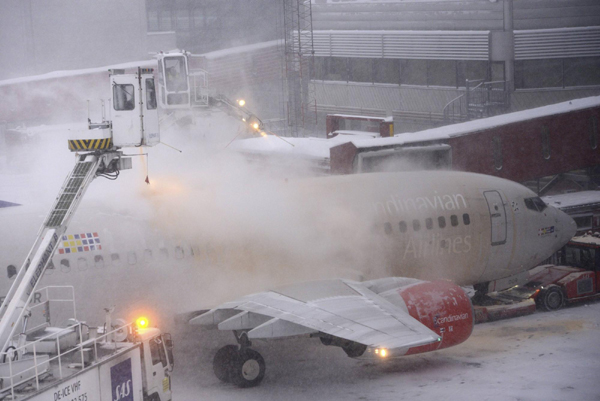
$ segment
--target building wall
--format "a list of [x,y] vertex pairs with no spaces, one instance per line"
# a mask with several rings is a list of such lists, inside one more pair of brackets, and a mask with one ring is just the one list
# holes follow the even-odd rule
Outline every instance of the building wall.
[[318,108],[321,112],[354,113],[395,116],[403,121],[395,125],[396,133],[419,130],[441,124],[444,106],[466,92],[466,80],[507,81],[512,101],[507,111],[516,111],[580,97],[600,94],[600,3],[596,0],[371,0],[312,0],[312,8],[315,50],[315,66],[312,76],[315,82]]
[[[504,30],[504,18],[511,12],[504,9],[504,0],[491,1],[487,0],[415,0],[370,2],[349,0],[343,1],[312,0],[313,29],[318,30]],[[571,27],[579,27],[597,25],[600,18],[600,4],[595,0],[511,0],[514,25],[512,29],[537,29]]]
[[177,47],[198,54],[228,48],[277,39],[283,37],[282,22],[283,9],[281,1],[267,0],[146,0],[148,28],[148,32],[158,32],[171,31],[175,33],[177,40]]
[[38,74],[58,70],[69,70],[115,64],[148,58],[146,42],[146,16],[144,0],[130,0],[126,1],[112,0],[87,1],[49,0],[1,0],[0,5],[0,48],[3,55],[0,59],[0,80]]

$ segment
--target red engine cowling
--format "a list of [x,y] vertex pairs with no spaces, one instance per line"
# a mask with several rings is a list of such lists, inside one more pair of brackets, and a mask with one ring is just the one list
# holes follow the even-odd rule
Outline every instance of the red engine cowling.
[[[414,347],[407,350],[406,355],[427,352],[445,348],[459,344],[468,339],[472,332],[474,324],[474,315],[471,301],[463,289],[452,283],[444,281],[436,281],[432,282],[421,282],[404,287],[400,287],[391,299],[387,297],[391,302],[404,302],[410,315],[441,336],[442,341],[422,346]],[[402,300],[395,298],[399,295]]]

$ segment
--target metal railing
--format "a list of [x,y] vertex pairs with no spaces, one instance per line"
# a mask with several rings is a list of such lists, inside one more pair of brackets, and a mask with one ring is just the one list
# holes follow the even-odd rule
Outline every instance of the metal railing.
[[[35,390],[40,391],[41,376],[48,372],[52,363],[58,364],[58,377],[63,380],[65,367],[64,362],[67,357],[79,355],[80,365],[66,365],[70,369],[78,369],[83,370],[86,366],[86,360],[85,355],[88,351],[93,349],[93,361],[98,361],[98,347],[104,345],[103,349],[115,353],[119,348],[119,342],[111,340],[114,334],[120,333],[124,330],[131,332],[132,322],[99,336],[82,341],[84,323],[79,322],[19,347],[0,353],[0,360],[9,365],[9,376],[0,376],[0,383],[9,384],[6,388],[0,389],[0,396],[9,391],[14,400],[16,386],[35,379]],[[63,334],[77,333],[78,339],[78,345],[61,349],[60,339]],[[38,352],[42,342],[52,341],[56,341],[56,355]],[[28,359],[19,360],[19,355],[27,355],[32,354],[30,360],[32,364],[24,369],[14,369],[15,365]],[[30,377],[23,379],[24,373],[33,371]],[[114,345],[110,348],[106,348],[107,344]],[[48,388],[53,384],[49,383]]]
[[[118,348],[119,342],[111,341],[116,333],[122,334],[123,330],[132,333],[131,323],[116,328],[99,336],[85,324],[86,323],[76,322],[30,342],[18,347],[12,346],[0,354],[0,398],[10,393],[14,400],[16,386],[29,382],[35,381],[35,387],[36,391],[40,390],[41,377],[49,372],[52,366],[56,364],[59,379],[64,378],[65,366],[65,358],[69,358],[69,363],[78,362],[77,365],[67,365],[69,369],[76,369],[72,366],[82,369],[86,366],[86,353],[93,351],[93,361],[98,361],[98,345],[104,345],[103,350],[113,354]],[[30,308],[30,322],[36,311],[41,311],[41,315],[45,317],[45,322],[28,329],[23,333],[18,334],[13,337],[12,344],[18,344],[19,339],[43,330],[50,325],[50,317],[48,313],[50,302],[72,303],[72,317],[76,318],[74,291],[73,286],[48,286],[37,291],[40,302]],[[77,339],[75,345],[61,345],[61,338],[65,340],[65,335],[74,334]],[[8,376],[4,373],[8,364]],[[84,340],[84,335],[93,337]],[[106,348],[107,343],[115,346]],[[84,331],[82,326],[89,328]],[[56,370],[50,373],[57,374]],[[50,344],[55,341],[55,345]],[[48,352],[49,348],[53,349]]]
[[474,119],[488,117],[499,114],[507,110],[510,105],[510,94],[507,81],[498,81],[484,82],[484,80],[466,80],[466,92],[446,104],[443,110],[444,123],[449,124],[466,121]]

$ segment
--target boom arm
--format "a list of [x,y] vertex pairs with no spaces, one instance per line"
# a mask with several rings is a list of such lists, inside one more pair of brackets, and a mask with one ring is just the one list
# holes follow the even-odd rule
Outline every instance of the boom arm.
[[28,308],[38,284],[46,269],[74,213],[79,205],[86,190],[96,176],[100,174],[118,173],[122,152],[114,151],[100,153],[90,153],[81,155],[72,172],[68,175],[50,212],[38,233],[36,240],[0,308],[0,343],[2,347],[0,351],[4,351],[12,344],[17,328],[22,327],[24,334],[27,323],[27,314]]

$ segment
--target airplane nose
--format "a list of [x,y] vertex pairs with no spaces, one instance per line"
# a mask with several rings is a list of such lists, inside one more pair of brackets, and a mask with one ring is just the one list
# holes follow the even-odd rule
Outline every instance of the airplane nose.
[[557,209],[557,224],[559,228],[559,234],[561,238],[561,242],[565,244],[575,236],[577,230],[577,226],[574,220],[570,216],[563,212]]

